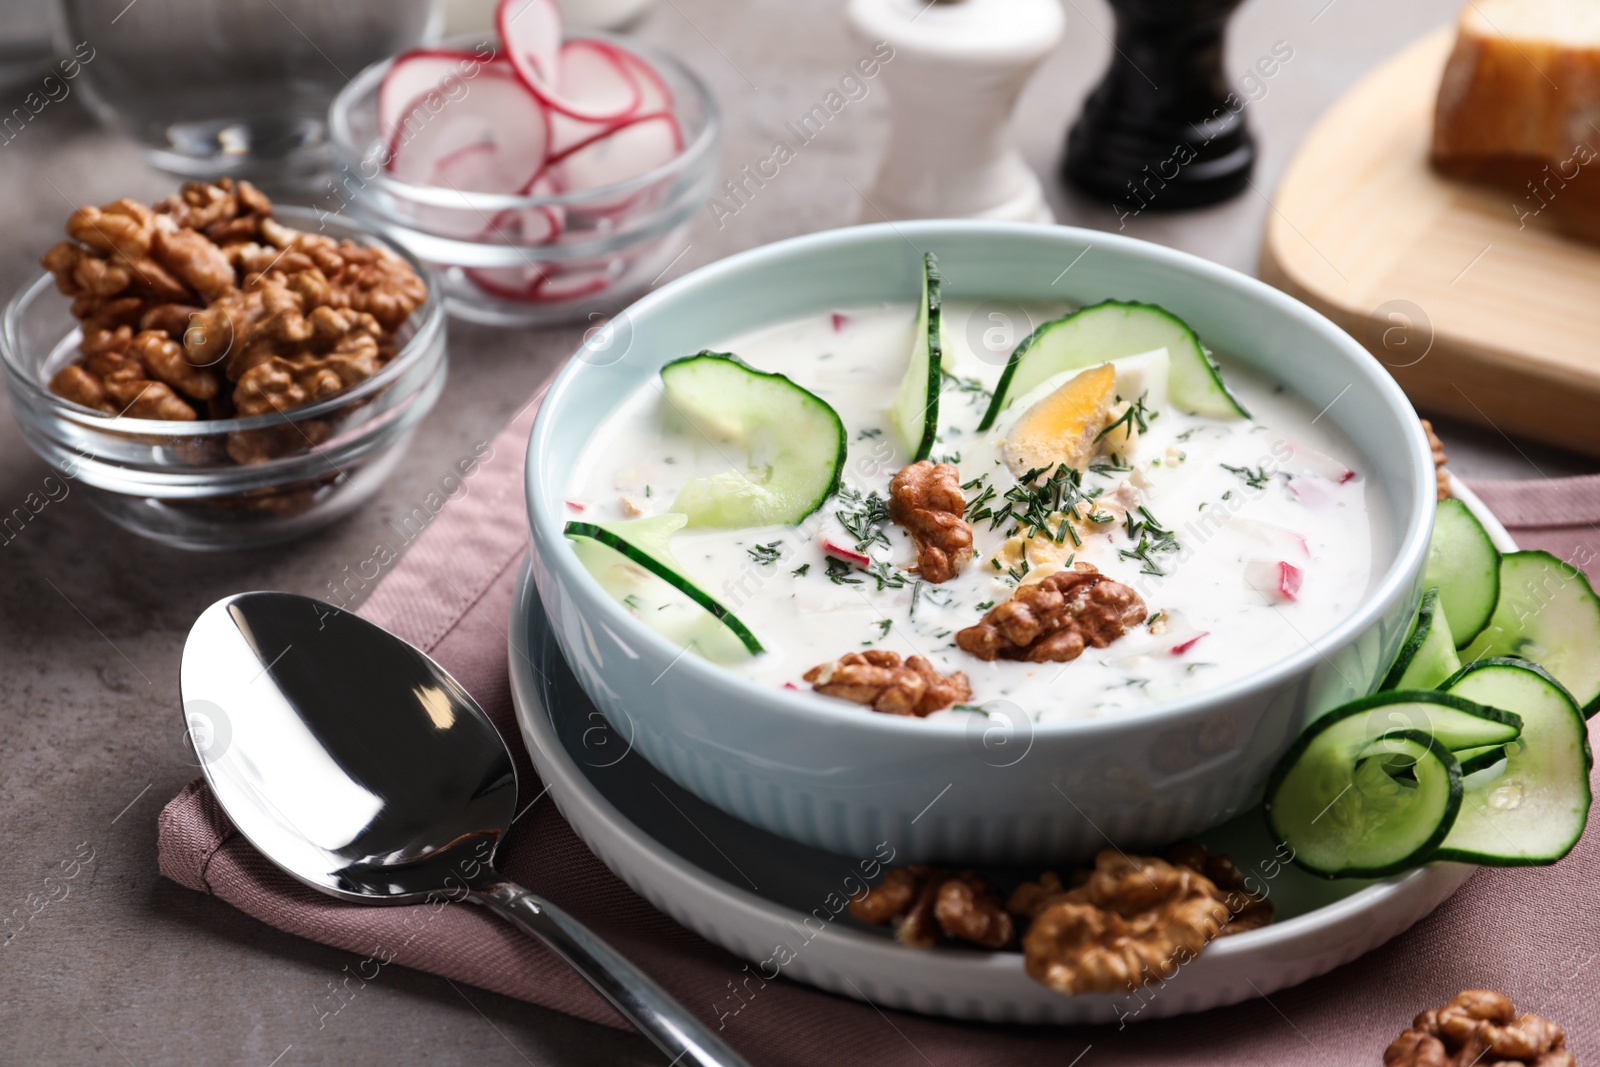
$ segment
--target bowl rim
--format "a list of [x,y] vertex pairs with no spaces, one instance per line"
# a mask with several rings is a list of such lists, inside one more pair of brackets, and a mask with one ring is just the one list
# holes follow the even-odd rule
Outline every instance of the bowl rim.
[[[54,277],[46,271],[19,290],[7,304],[0,322],[0,361],[13,388],[20,387],[59,417],[100,432],[144,436],[197,437],[268,428],[321,417],[387,388],[436,348],[444,349],[434,341],[444,325],[445,313],[438,280],[430,268],[400,244],[363,223],[341,218],[336,225],[346,231],[338,236],[379,246],[401,257],[422,279],[427,296],[406,322],[414,330],[400,350],[372,377],[320,400],[283,411],[226,419],[162,420],[101,413],[68,400],[50,391],[46,383],[22,367],[21,317],[34,301],[54,291]],[[325,229],[332,215],[297,205],[273,205],[273,218],[317,223],[317,231]]]
[[[1436,490],[1432,455],[1415,410],[1400,387],[1371,353],[1324,315],[1290,295],[1246,274],[1193,254],[1140,239],[1079,227],[976,220],[916,220],[851,226],[791,237],[743,251],[689,272],[634,302],[623,315],[631,322],[698,286],[806,251],[847,249],[857,242],[935,240],[950,234],[986,235],[996,239],[1022,237],[1110,247],[1199,276],[1205,283],[1239,289],[1248,297],[1270,304],[1328,340],[1348,357],[1349,371],[1364,378],[1405,422],[1413,477],[1412,512],[1422,520],[1395,530],[1394,558],[1380,579],[1339,622],[1300,649],[1228,684],[1100,718],[1029,720],[1030,738],[1117,734],[1129,729],[1168,724],[1214,707],[1277,691],[1326,657],[1323,648],[1344,646],[1368,631],[1394,603],[1411,592],[1428,552]],[[867,715],[814,698],[813,694],[763,685],[698,656],[681,656],[683,648],[644,625],[595,588],[605,623],[623,630],[686,670],[703,686],[727,688],[743,708],[754,702],[818,725],[852,724],[854,728],[893,737],[965,738],[970,727],[966,721],[932,721],[892,715]],[[587,337],[546,391],[528,441],[524,479],[526,507],[535,544],[561,542],[563,519],[545,508],[536,484],[541,452],[548,448],[555,416],[573,382],[589,365],[581,353],[610,343],[611,323]],[[548,566],[593,584],[593,579],[570,554]]]
[[[393,190],[408,201],[440,207],[469,208],[488,213],[520,208],[569,207],[637,192],[690,169],[714,149],[721,135],[722,112],[707,84],[687,66],[673,57],[634,39],[598,31],[565,34],[562,41],[597,40],[635,52],[652,65],[667,67],[692,88],[705,114],[705,122],[697,137],[663,165],[636,177],[583,191],[550,195],[533,195],[472,192],[407,182],[391,177],[381,167],[370,178],[363,170],[356,178],[381,190]],[[338,93],[328,111],[328,131],[340,167],[364,164],[373,148],[356,144],[349,120],[358,100],[369,95],[376,101],[377,85],[403,52],[365,67]],[[503,55],[497,36],[481,34],[455,35],[427,48],[434,50],[494,43],[493,59]],[[379,211],[388,220],[392,213]]]

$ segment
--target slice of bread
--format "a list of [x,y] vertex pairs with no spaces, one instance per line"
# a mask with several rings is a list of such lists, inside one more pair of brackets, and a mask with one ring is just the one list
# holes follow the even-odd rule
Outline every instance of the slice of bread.
[[1509,208],[1525,224],[1539,218],[1585,237],[1600,239],[1600,44],[1600,0],[1469,0],[1461,14],[1456,43],[1443,74],[1437,100],[1430,160],[1442,174],[1493,184],[1514,193]]

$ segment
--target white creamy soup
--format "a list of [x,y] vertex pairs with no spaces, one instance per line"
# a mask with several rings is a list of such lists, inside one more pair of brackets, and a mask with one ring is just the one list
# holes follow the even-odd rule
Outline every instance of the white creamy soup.
[[[1006,356],[972,349],[974,306],[951,300],[944,309],[945,380],[933,459],[957,466],[972,528],[973,557],[955,578],[934,586],[905,569],[918,559],[910,535],[874,507],[909,456],[886,414],[906,371],[917,316],[909,305],[852,308],[768,327],[717,345],[760,370],[780,372],[832,405],[849,435],[842,491],[801,524],[727,529],[689,526],[670,535],[670,548],[687,577],[737,615],[767,650],[752,657],[701,609],[643,570],[606,585],[640,620],[758,683],[809,690],[804,672],[849,652],[877,648],[926,657],[940,672],[965,671],[972,701],[940,714],[967,714],[991,701],[1008,701],[1040,720],[1102,716],[1221,686],[1312,645],[1354,609],[1374,582],[1386,544],[1379,492],[1357,462],[1358,451],[1306,401],[1224,359],[1222,375],[1252,417],[1223,419],[1186,414],[1166,399],[1166,350],[1116,361],[1116,390],[1129,428],[1134,401],[1145,430],[1118,452],[1098,455],[1080,475],[1083,522],[1036,537],[1005,506],[1019,479],[1006,462],[1006,436],[1019,417],[1073,374],[1059,375],[1013,403],[988,432],[977,431]],[[569,519],[612,522],[665,513],[688,481],[759,464],[735,444],[694,429],[672,409],[658,378],[624,400],[585,452],[567,491]],[[1104,648],[1090,648],[1070,662],[983,661],[956,646],[955,637],[1026,582],[1083,561],[1140,593],[1150,617]],[[830,558],[828,545],[863,554],[867,566]]]

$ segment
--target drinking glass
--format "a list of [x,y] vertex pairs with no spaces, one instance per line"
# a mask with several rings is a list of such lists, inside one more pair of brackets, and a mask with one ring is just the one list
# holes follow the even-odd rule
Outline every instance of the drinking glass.
[[155,167],[186,177],[234,176],[278,188],[311,179],[330,161],[325,122],[328,104],[355,74],[372,62],[422,42],[433,30],[434,0],[57,0],[66,49],[83,58],[82,82],[89,105],[104,123],[140,142]]

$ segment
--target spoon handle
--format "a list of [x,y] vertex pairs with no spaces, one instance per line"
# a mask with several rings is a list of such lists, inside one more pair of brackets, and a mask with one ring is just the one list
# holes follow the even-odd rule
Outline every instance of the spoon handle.
[[528,933],[541,939],[598,990],[616,1009],[670,1058],[672,1064],[687,1067],[749,1067],[748,1063],[657,984],[569,914],[521,886],[504,880],[474,893],[475,899]]

